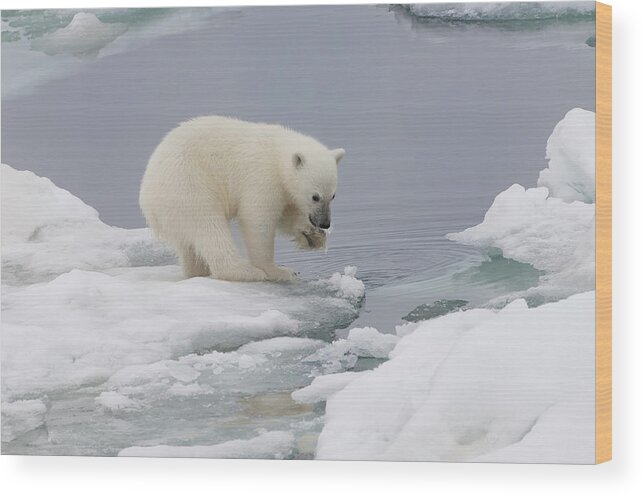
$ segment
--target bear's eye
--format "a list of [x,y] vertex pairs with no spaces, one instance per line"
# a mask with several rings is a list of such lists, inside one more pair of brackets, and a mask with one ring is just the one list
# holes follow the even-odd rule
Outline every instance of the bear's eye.
[[334,193],[331,199],[332,200],[336,199],[335,198],[335,194]]
[[312,200],[315,202],[319,202],[320,200],[320,196],[318,194],[314,194],[312,197]]

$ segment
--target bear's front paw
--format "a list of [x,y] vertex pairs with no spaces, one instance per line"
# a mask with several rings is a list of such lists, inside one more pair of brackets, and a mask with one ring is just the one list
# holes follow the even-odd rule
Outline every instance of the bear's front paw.
[[327,239],[326,231],[318,228],[313,228],[303,231],[295,237],[294,241],[300,249],[315,250],[325,248]]
[[298,273],[294,270],[287,267],[276,266],[272,267],[263,269],[267,276],[267,280],[272,281],[286,282],[293,281],[297,278]]

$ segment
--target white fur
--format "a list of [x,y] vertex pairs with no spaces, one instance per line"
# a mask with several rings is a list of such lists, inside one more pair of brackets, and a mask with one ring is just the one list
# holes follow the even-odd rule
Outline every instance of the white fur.
[[[277,230],[289,236],[302,248],[320,248],[325,246],[325,232],[314,227],[309,219],[317,219],[330,214],[330,202],[335,192],[337,180],[337,164],[344,154],[342,149],[330,150],[314,139],[278,125],[246,122],[226,117],[209,116],[197,118],[181,124],[165,137],[151,156],[141,185],[140,205],[148,224],[158,237],[172,244],[176,249],[186,277],[205,276],[234,281],[291,280],[297,275],[294,270],[274,265],[274,240]],[[238,220],[250,262],[239,256],[228,224],[234,217]]]

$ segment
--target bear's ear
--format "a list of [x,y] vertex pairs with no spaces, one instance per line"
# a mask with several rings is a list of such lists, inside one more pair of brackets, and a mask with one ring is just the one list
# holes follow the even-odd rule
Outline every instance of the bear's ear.
[[337,164],[339,164],[340,160],[344,157],[345,153],[345,150],[341,148],[337,148],[339,149],[332,150],[331,152],[333,155]]
[[300,153],[294,153],[292,157],[292,161],[294,166],[296,169],[300,169],[304,166],[305,162],[303,155]]

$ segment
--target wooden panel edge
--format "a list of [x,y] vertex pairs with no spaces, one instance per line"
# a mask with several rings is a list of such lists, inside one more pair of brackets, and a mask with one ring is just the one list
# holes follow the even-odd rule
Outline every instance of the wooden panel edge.
[[612,78],[612,6],[597,2],[596,7],[596,340],[595,413],[596,417],[595,446],[595,463],[601,463],[612,459],[612,239]]

